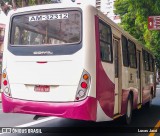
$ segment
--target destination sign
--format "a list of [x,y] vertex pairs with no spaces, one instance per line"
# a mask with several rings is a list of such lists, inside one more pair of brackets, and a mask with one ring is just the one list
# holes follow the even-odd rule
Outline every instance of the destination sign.
[[63,19],[68,19],[68,13],[61,13],[59,14],[55,14],[43,15],[29,16],[29,22],[34,21],[39,21],[50,20]]

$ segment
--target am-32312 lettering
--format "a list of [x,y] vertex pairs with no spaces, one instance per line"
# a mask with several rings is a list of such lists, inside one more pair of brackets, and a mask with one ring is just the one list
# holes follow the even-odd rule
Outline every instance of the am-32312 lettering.
[[63,19],[68,19],[68,13],[61,13],[57,14],[54,14],[44,15],[30,16],[29,17],[29,22],[34,21],[39,21],[50,20]]

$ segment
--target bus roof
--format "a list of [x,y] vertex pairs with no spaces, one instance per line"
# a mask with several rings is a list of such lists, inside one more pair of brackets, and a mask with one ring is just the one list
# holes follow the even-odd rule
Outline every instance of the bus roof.
[[18,8],[15,10],[11,10],[8,15],[9,16],[16,13],[25,12],[33,11],[40,10],[55,9],[53,8],[57,9],[68,8],[80,7],[81,8],[85,6],[84,4],[78,4],[72,3],[68,2],[70,3],[58,3],[50,4],[38,5],[30,6],[26,7]]

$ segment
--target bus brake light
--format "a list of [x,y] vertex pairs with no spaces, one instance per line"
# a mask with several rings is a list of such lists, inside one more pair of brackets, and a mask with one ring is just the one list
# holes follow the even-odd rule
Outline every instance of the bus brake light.
[[4,86],[7,86],[8,84],[7,80],[4,80],[3,83]]
[[83,82],[82,81],[81,86],[82,88],[86,89],[87,87],[87,83]]

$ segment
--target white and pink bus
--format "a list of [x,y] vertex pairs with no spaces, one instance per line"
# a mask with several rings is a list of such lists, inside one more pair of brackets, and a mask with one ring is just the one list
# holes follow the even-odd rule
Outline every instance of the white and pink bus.
[[155,96],[155,75],[154,58],[150,51],[143,46],[135,39],[119,27],[96,8],[89,5],[78,5],[74,4],[70,5],[62,4],[48,4],[17,9],[16,11],[11,11],[8,16],[8,23],[6,27],[5,35],[3,60],[2,97],[3,112],[10,113],[22,113],[46,116],[55,116],[74,119],[97,121],[108,121],[124,115],[126,116],[126,122],[130,124],[133,109],[139,108],[145,104],[149,105],[151,101]]

